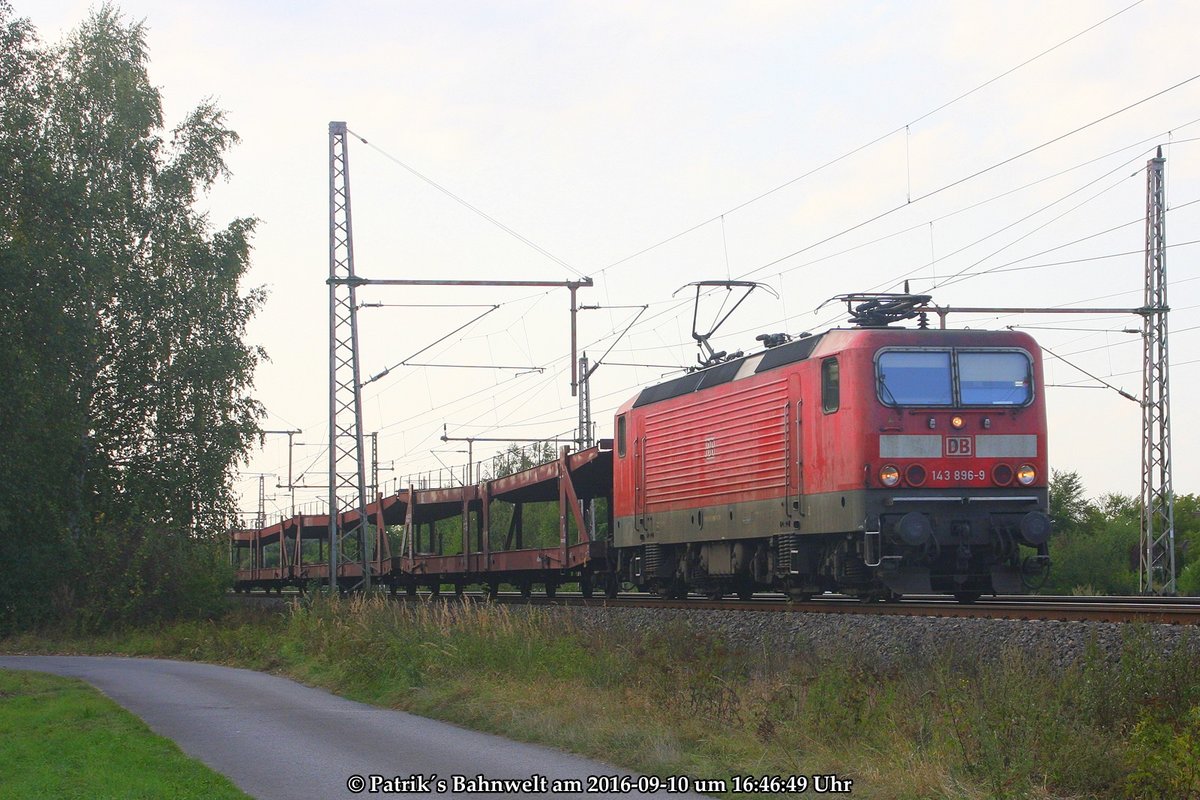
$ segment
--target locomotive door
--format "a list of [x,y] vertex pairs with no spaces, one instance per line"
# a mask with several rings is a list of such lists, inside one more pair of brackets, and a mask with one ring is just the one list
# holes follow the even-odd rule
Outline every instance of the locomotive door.
[[645,511],[646,503],[645,480],[645,437],[637,437],[634,441],[634,468],[633,472],[634,484],[634,519],[635,530],[643,530],[645,526]]
[[796,493],[793,507],[797,516],[804,516],[804,462],[803,439],[803,398],[798,398],[795,404],[795,431],[794,435],[795,449],[793,459],[795,474]]
[[794,374],[788,378],[788,396],[793,399],[785,405],[785,452],[786,464],[785,517],[795,525],[795,519],[803,515],[803,440],[803,400],[800,389],[800,375]]

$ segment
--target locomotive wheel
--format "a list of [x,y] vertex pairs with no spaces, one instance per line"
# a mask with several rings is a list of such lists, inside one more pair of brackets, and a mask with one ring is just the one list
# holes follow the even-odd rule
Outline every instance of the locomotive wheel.
[[957,602],[961,604],[973,604],[980,598],[982,593],[978,591],[959,591],[954,593],[954,596]]
[[415,583],[411,583],[406,585],[405,589],[407,597],[415,597],[417,594],[417,586]]
[[788,590],[788,602],[807,602],[812,600],[813,594],[814,593],[802,591]]
[[605,579],[604,592],[606,597],[610,599],[614,599],[618,596],[620,589],[620,580],[616,574],[611,574]]
[[440,595],[441,587],[440,583],[435,583],[430,586],[430,597],[436,597]]
[[486,587],[486,595],[488,600],[494,600],[497,598],[499,589],[499,583],[491,580]]
[[724,594],[721,590],[717,589],[718,590],[712,590],[706,593],[707,599],[711,601],[718,601],[723,600]]
[[584,599],[589,599],[593,596],[594,590],[593,580],[591,575],[583,575],[580,579],[580,590]]
[[547,581],[544,586],[545,590],[545,594],[547,598],[553,598],[556,596],[557,588],[557,584],[552,581]]
[[754,594],[754,588],[751,586],[745,586],[738,589],[737,594],[738,598],[743,601],[748,601],[752,599]]
[[656,585],[653,590],[656,595],[663,599],[670,600],[674,600],[686,598],[688,592],[686,584],[679,581],[673,581],[669,583]]
[[456,597],[460,598],[464,595],[465,585],[461,583],[455,583],[454,590]]
[[527,599],[531,597],[532,589],[532,583],[529,581],[522,581],[519,585],[519,589],[522,597]]

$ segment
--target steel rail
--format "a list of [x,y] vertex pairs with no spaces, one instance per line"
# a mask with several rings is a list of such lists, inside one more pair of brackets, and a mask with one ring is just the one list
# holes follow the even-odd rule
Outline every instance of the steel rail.
[[[960,604],[951,597],[928,596],[903,601],[866,603],[850,597],[831,595],[812,600],[791,602],[775,597],[760,596],[750,600],[710,600],[701,598],[667,599],[641,594],[623,594],[615,598],[595,597],[588,599],[573,593],[562,593],[553,598],[537,595],[526,597],[517,592],[502,592],[494,598],[494,602],[511,605],[521,605],[608,608],[638,608],[684,610],[875,615],[1019,620],[1026,621],[1091,621],[1185,625],[1200,625],[1200,598],[1120,597],[1048,597],[1044,599],[1010,596],[983,599],[973,604]],[[300,597],[295,592],[282,595],[235,595],[250,602]],[[459,597],[452,592],[435,596],[422,592],[414,598],[422,603],[437,599],[455,600]],[[483,602],[487,596],[480,592],[467,592],[461,596],[464,601]],[[414,600],[399,594],[401,600]]]

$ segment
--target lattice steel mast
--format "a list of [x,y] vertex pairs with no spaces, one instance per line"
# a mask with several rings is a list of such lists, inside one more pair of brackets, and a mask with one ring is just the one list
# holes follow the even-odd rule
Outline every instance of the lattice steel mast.
[[[370,589],[371,553],[367,535],[366,492],[358,337],[356,287],[364,282],[355,275],[354,264],[346,122],[330,122],[329,127],[330,186],[329,363],[329,583],[331,590],[338,585],[339,558],[343,543],[352,538],[357,541],[362,568],[362,588]],[[343,514],[357,510],[357,520],[342,530]]]
[[1143,329],[1144,350],[1143,365],[1143,432],[1139,587],[1143,594],[1176,594],[1174,508],[1172,479],[1169,392],[1168,312],[1165,252],[1165,232],[1164,159],[1159,146],[1156,157],[1147,162],[1146,260]]
[[594,444],[592,435],[590,378],[592,370],[590,370],[586,352],[580,358],[578,364],[578,414],[577,443],[580,450],[590,448]]

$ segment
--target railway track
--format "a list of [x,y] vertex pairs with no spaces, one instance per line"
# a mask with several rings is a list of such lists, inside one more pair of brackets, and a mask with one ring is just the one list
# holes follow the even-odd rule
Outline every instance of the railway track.
[[[759,595],[750,600],[710,600],[697,597],[669,600],[643,594],[627,593],[614,598],[584,598],[578,594],[560,593],[554,598],[539,596],[525,597],[515,592],[501,592],[493,601],[504,604],[546,606],[579,606],[599,608],[644,608],[782,613],[854,614],[967,618],[985,618],[1025,620],[1094,621],[1183,625],[1200,625],[1200,598],[1186,597],[1032,596],[1002,596],[983,598],[973,604],[959,604],[953,598],[938,596],[915,596],[891,603],[864,603],[855,598],[838,595],[826,595],[809,601],[789,602],[780,595]],[[251,594],[233,596],[250,603],[280,602],[301,596],[294,592],[281,595]],[[464,601],[481,602],[486,599],[483,593],[468,592],[461,596]],[[452,593],[437,597],[449,600],[458,599]],[[420,594],[416,601],[429,601],[430,595]],[[413,602],[411,598],[400,596],[399,600]]]

